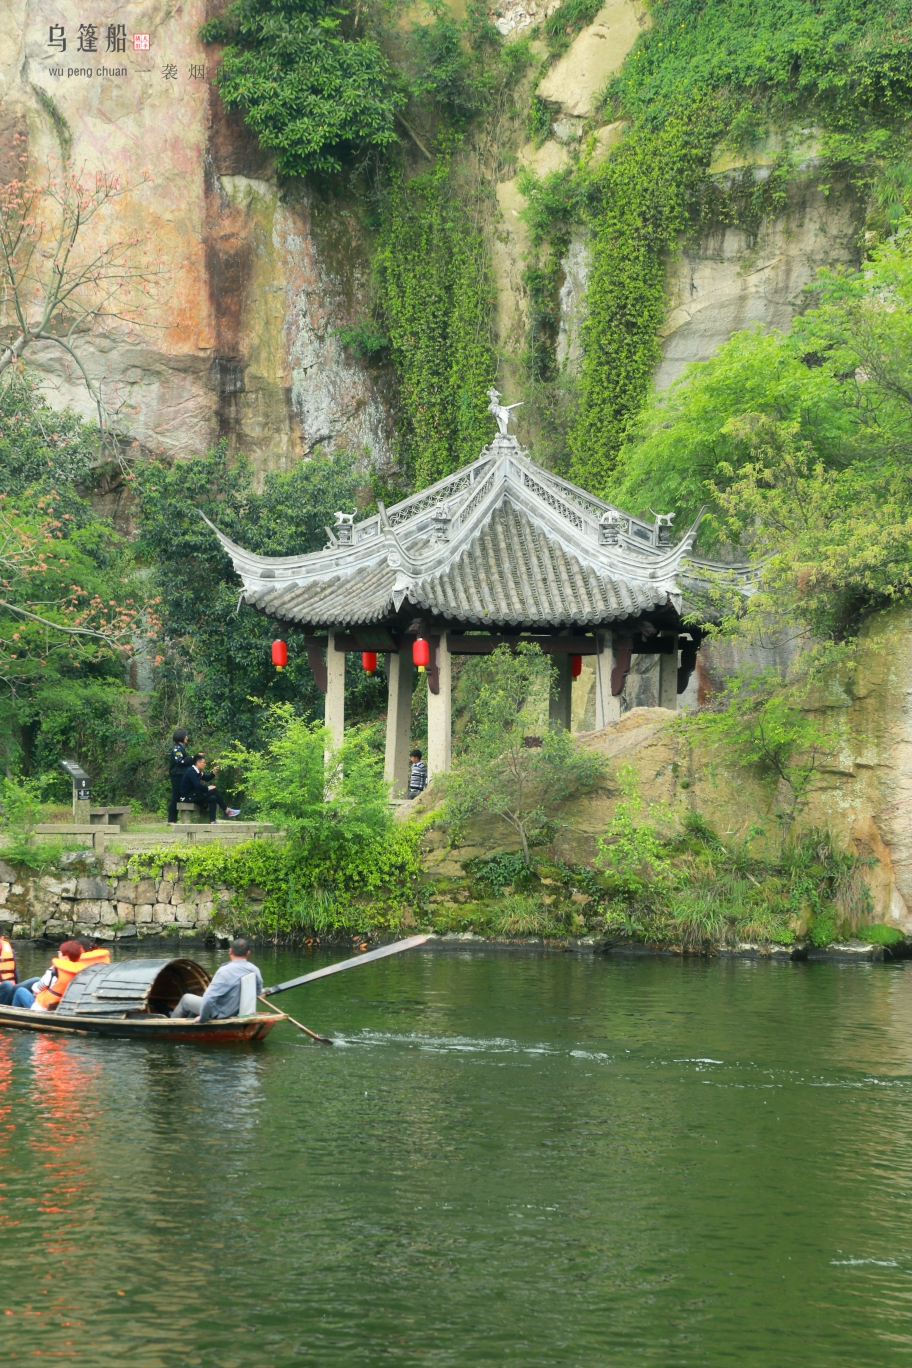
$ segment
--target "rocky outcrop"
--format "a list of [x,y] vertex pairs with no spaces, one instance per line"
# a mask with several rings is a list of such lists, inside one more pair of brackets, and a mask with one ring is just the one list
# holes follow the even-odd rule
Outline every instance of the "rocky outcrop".
[[640,34],[651,23],[646,5],[628,0],[610,0],[599,12],[594,21],[576,36],[567,52],[554,63],[538,86],[538,94],[543,101],[572,118],[589,119],[595,114],[598,101],[610,78],[619,70]]
[[655,378],[659,388],[666,388],[691,361],[707,360],[732,333],[752,325],[787,331],[796,312],[808,305],[804,292],[821,267],[842,265],[857,269],[859,262],[859,233],[862,215],[855,196],[847,190],[823,192],[811,168],[792,183],[787,206],[781,214],[762,223],[755,237],[732,227],[716,228],[695,245],[683,244],[680,254],[669,260],[666,273],[667,317],[661,330],[662,358]]
[[[68,153],[73,167],[116,172],[137,188],[97,223],[98,242],[119,234],[148,234],[143,260],[159,271],[151,300],[131,326],[112,318],[80,347],[86,366],[125,431],[144,449],[182,457],[202,452],[220,438],[249,455],[260,471],[286,469],[319,446],[360,450],[382,467],[393,460],[391,376],[351,354],[338,332],[370,313],[370,253],[357,189],[345,199],[311,186],[280,190],[273,167],[239,117],[225,112],[212,78],[218,55],[195,36],[208,11],[206,1],[126,0],[111,21],[125,50],[108,52],[108,23],[97,25],[96,53],[79,52],[81,17],[46,0],[11,0],[0,15],[0,176],[12,174],[25,144],[34,168]],[[785,328],[819,265],[857,262],[859,213],[851,196],[832,188],[825,196],[815,179],[812,136],[785,212],[753,235],[721,228],[668,262],[668,306],[658,383],[668,385],[689,361],[706,358],[734,330],[750,323]],[[578,149],[597,161],[624,135],[624,125],[615,121],[591,132],[601,92],[649,21],[641,0],[610,0],[544,75],[537,92],[552,113],[549,141],[522,149],[517,161],[542,176],[568,165]],[[498,341],[506,368],[518,367],[527,344],[527,299],[523,276],[530,250],[512,152],[502,149],[511,173],[496,187],[499,210],[494,230]],[[563,266],[557,360],[572,371],[578,364],[589,260],[582,234],[573,238]],[[89,395],[59,348],[32,350],[51,402],[93,416]],[[553,13],[558,0],[500,0],[491,15],[504,35],[523,34]],[[769,143],[744,160],[721,153],[712,171],[724,178],[749,166],[762,178],[781,149]]]
[[[25,139],[34,169],[69,153],[72,168],[115,173],[136,188],[96,222],[102,239],[133,232],[145,237],[143,265],[158,264],[152,299],[130,327],[112,319],[79,349],[91,377],[103,389],[110,409],[144,449],[182,457],[202,452],[220,438],[247,452],[261,469],[282,469],[319,445],[364,450],[382,465],[390,459],[389,418],[374,375],[343,348],[336,333],[366,309],[366,256],[359,223],[347,205],[280,195],[271,165],[238,119],[227,115],[211,80],[218,55],[195,36],[208,11],[204,0],[175,7],[166,0],[121,4],[111,22],[125,50],[108,53],[108,24],[97,24],[96,53],[80,53],[78,27],[88,19],[43,0],[13,0],[0,14],[0,158],[11,167]],[[93,416],[89,397],[62,351],[47,347],[30,352],[30,360],[43,372],[50,402]],[[134,51],[134,34],[149,48]]]

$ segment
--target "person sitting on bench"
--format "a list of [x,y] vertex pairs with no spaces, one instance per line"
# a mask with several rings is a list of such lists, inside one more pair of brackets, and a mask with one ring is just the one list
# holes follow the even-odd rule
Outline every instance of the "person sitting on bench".
[[201,752],[192,757],[192,763],[183,776],[181,783],[181,800],[193,802],[201,808],[208,808],[210,823],[217,822],[216,811],[218,807],[229,817],[236,817],[240,815],[239,810],[227,807],[215,784],[208,781],[214,778],[214,774],[204,774],[205,758]]
[[[212,1019],[223,1019],[239,1015],[241,1000],[241,981],[247,975],[255,975],[256,996],[263,992],[263,980],[259,968],[249,962],[249,947],[246,940],[240,938],[233,941],[229,950],[229,961],[217,970],[203,995],[185,993],[170,1015],[174,1018],[189,1018],[203,1022]],[[253,1001],[253,1011],[257,1007]]]

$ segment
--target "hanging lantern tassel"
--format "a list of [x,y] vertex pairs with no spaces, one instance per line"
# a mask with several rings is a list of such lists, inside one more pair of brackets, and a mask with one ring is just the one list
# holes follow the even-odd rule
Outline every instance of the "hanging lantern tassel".
[[581,675],[582,669],[582,656],[579,654],[573,654],[571,657],[571,678],[576,679]]
[[376,652],[364,651],[361,656],[363,669],[368,674],[372,674],[376,671],[378,658]]
[[286,643],[282,640],[276,640],[272,642],[271,653],[272,662],[278,671],[282,669],[287,665],[288,657],[288,651]]
[[429,645],[426,639],[418,637],[414,642],[412,650],[413,662],[418,668],[419,672],[423,673],[429,663],[430,657]]

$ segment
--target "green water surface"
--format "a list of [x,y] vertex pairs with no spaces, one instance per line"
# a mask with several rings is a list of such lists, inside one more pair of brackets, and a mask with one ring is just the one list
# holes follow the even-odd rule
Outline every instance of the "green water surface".
[[[334,1048],[315,1046],[283,1024],[260,1046],[222,1048],[32,1037],[0,1030],[0,1360],[145,1367],[417,1364],[440,1368],[736,1364],[759,1368],[863,1368],[912,1358],[912,964],[835,966],[472,951],[414,951],[290,993],[277,1001],[314,1028],[345,1039]],[[258,954],[267,983],[314,967],[299,954]]]

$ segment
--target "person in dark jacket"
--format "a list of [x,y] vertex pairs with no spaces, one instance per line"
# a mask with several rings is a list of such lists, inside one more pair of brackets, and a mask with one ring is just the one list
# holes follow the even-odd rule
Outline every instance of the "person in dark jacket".
[[187,746],[189,738],[188,732],[182,728],[176,728],[173,733],[173,742],[170,754],[169,775],[171,782],[171,798],[168,805],[168,823],[177,824],[177,803],[181,796],[181,782],[186,771],[192,764],[192,758]]
[[219,807],[228,817],[236,817],[240,815],[239,810],[227,807],[223,798],[217,789],[215,783],[209,782],[215,776],[204,774],[205,758],[201,752],[193,756],[191,765],[184,773],[181,783],[180,796],[182,800],[193,802],[203,808],[208,808],[211,824],[217,821],[216,812]]

